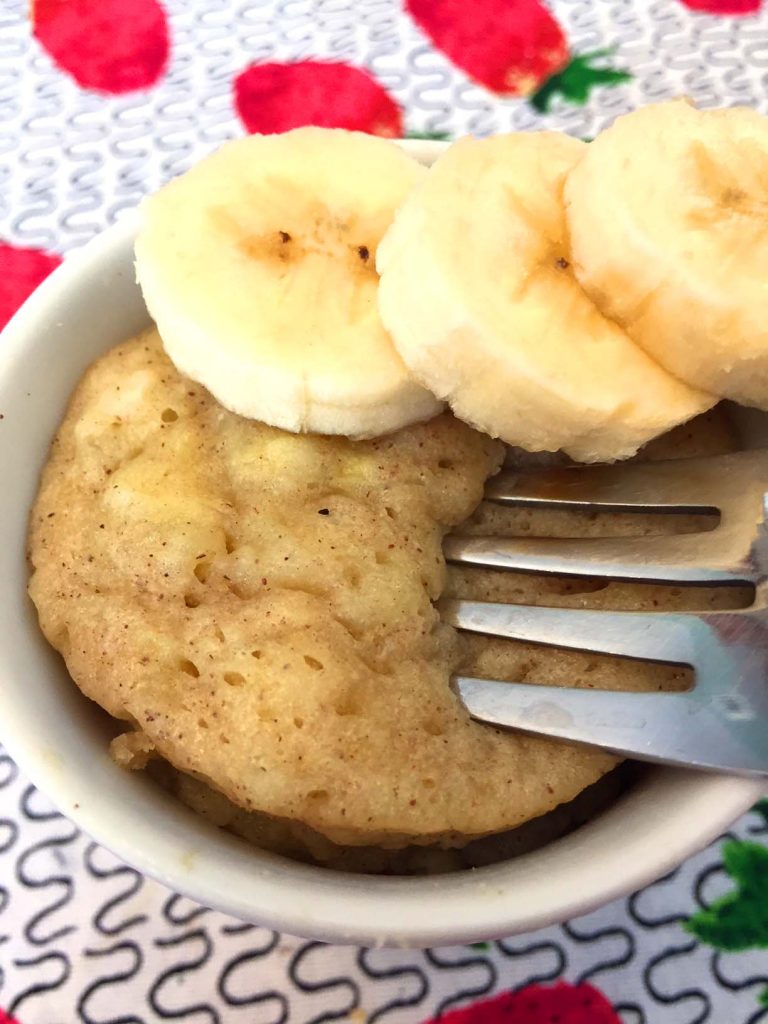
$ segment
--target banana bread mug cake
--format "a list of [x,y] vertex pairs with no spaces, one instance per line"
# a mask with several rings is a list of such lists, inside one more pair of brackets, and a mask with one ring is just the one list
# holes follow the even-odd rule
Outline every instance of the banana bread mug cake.
[[[433,870],[473,862],[438,850],[466,847],[539,818],[594,784],[617,763],[608,753],[494,729],[471,720],[449,684],[456,670],[493,678],[617,689],[679,689],[691,682],[684,670],[456,633],[441,621],[435,602],[441,595],[523,603],[636,609],[729,607],[745,602],[739,590],[611,584],[446,567],[440,545],[447,530],[500,535],[583,535],[702,529],[700,519],[540,514],[481,504],[484,482],[512,453],[491,434],[532,450],[563,448],[585,458],[618,457],[717,401],[666,371],[586,297],[571,270],[562,189],[587,147],[547,134],[459,144],[427,172],[384,140],[316,129],[231,143],[149,201],[137,245],[138,273],[157,325],[95,362],[73,396],[45,469],[29,527],[30,591],[44,632],[81,690],[121,723],[112,755],[129,769],[148,769],[192,807],[259,844],[306,859],[359,870]],[[725,414],[719,408],[655,441],[643,458],[723,452],[735,445]],[[510,271],[475,298],[472,259],[478,240],[469,215],[492,206],[510,229],[506,251],[495,236],[490,254]],[[447,298],[432,320],[414,299],[418,277]],[[588,812],[581,806],[536,832],[540,842]],[[467,188],[460,173],[476,144],[478,187]],[[600,375],[595,352],[633,372]],[[573,312],[569,322],[547,298],[551,285]],[[456,257],[460,223],[467,224],[467,254]],[[484,387],[488,402],[482,417],[474,411]],[[449,272],[456,275],[453,295],[443,289]]]

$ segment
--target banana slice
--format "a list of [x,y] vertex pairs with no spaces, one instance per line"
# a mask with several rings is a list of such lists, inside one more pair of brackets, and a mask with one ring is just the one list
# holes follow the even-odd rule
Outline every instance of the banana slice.
[[426,170],[393,143],[359,133],[305,127],[282,135],[252,136],[229,143],[145,201],[135,250],[137,276],[169,357],[181,372],[204,385],[229,410],[289,430],[364,437],[387,433],[437,414],[442,404],[415,381],[396,351],[377,314],[375,253],[397,207]]
[[379,306],[382,318],[406,363],[435,394],[448,400],[456,415],[490,434],[530,450],[563,450],[583,462],[629,457],[647,440],[709,407],[715,400],[676,381],[629,339],[622,329],[603,316],[577,284],[572,269],[562,202],[563,179],[588,149],[584,143],[556,133],[532,133],[458,142],[443,155],[401,208],[378,250],[377,265],[380,273]]
[[580,283],[606,315],[620,323],[637,343],[672,373],[700,388],[768,410],[768,118],[744,108],[699,112],[683,99],[644,107],[620,119],[589,146],[585,156],[568,177],[565,195],[575,272]]

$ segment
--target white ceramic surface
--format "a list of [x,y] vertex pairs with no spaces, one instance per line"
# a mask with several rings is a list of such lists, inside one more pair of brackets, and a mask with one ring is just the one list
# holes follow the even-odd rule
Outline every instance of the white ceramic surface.
[[[580,829],[534,853],[492,867],[427,879],[359,876],[300,865],[254,849],[199,818],[138,773],[127,773],[114,766],[107,753],[107,726],[103,714],[82,697],[37,628],[34,611],[26,595],[25,538],[28,512],[36,491],[39,474],[72,388],[95,357],[144,326],[148,319],[132,271],[133,222],[129,217],[66,260],[27,302],[0,337],[0,478],[2,489],[0,564],[0,738],[31,780],[86,832],[138,869],[198,901],[241,918],[308,937],[364,944],[443,945],[515,934],[567,919],[648,883],[712,840],[762,794],[756,781],[656,768],[614,805]],[[753,442],[768,438],[768,417],[754,416],[749,419]],[[409,147],[427,163],[441,146],[417,143]]]

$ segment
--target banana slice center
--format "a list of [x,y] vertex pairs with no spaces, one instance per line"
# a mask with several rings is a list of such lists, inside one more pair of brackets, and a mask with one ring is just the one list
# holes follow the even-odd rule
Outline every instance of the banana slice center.
[[746,221],[754,222],[750,227],[764,234],[768,223],[768,191],[765,184],[768,179],[768,163],[764,154],[755,147],[748,147],[748,152],[739,153],[738,167],[732,162],[712,153],[705,143],[697,143],[691,147],[690,156],[693,172],[691,180],[692,202],[688,219],[692,227],[710,228],[719,225],[726,229],[744,230]]

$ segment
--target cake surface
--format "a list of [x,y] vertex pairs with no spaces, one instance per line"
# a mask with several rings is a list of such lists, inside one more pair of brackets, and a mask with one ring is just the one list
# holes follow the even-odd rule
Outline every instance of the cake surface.
[[[456,667],[518,679],[525,646],[459,636],[440,621],[433,602],[447,587],[441,536],[472,513],[502,455],[501,446],[447,415],[372,442],[292,434],[232,414],[176,371],[152,330],[108,352],[89,370],[76,390],[45,469],[30,524],[31,593],[43,630],[83,692],[131,728],[114,743],[117,760],[139,769],[156,754],[218,791],[238,807],[305,824],[338,844],[396,846],[412,843],[462,844],[472,837],[512,828],[574,797],[616,763],[608,754],[494,729],[470,720],[448,683]],[[575,678],[578,656],[550,651],[534,681],[651,689],[679,687],[679,672],[635,662],[629,676],[611,659],[593,659],[592,677]],[[514,599],[515,580],[452,570],[448,590],[454,595]],[[557,603],[583,603],[573,584],[526,579],[524,600]],[[615,584],[628,607],[654,607],[654,589]],[[487,532],[489,511],[483,505],[467,528]],[[717,429],[704,448],[724,447]]]

